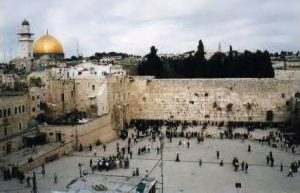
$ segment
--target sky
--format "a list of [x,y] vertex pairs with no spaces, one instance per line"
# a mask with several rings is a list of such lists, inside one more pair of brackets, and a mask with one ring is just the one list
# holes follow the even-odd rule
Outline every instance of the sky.
[[245,49],[252,50],[268,50],[272,52],[283,50],[295,51],[300,50],[300,0],[167,0],[37,0],[0,0],[0,60],[4,61],[4,52],[6,60],[19,55],[19,46],[16,35],[20,29],[21,22],[25,19],[29,21],[35,40],[48,31],[62,43],[66,56],[76,55],[76,41],[79,46],[79,53],[88,56],[98,52],[118,51],[133,54],[144,55],[149,52],[150,46],[155,45],[158,49],[158,53],[181,53],[196,49],[199,39],[203,40],[206,51],[216,51],[220,41],[223,52],[228,50],[229,45],[233,45],[233,49],[241,51]]

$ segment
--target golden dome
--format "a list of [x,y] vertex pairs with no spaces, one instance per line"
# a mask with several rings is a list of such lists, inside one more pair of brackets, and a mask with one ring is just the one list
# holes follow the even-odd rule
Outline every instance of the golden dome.
[[33,46],[33,54],[63,54],[63,48],[59,41],[51,35],[47,34],[47,35],[42,36],[36,41],[35,42]]

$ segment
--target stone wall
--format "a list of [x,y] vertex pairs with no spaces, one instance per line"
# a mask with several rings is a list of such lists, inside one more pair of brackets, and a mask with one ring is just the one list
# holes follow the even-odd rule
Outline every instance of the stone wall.
[[63,144],[56,148],[52,150],[47,152],[40,156],[36,158],[31,162],[20,166],[20,170],[24,172],[27,172],[32,170],[40,166],[44,163],[47,163],[47,160],[52,157],[58,158],[64,155],[70,154],[72,152],[73,148],[73,141],[69,141],[68,143]]
[[109,142],[117,138],[116,132],[112,129],[111,116],[112,115],[108,114],[90,121],[84,124],[71,126],[67,125],[66,126],[62,125],[57,126],[53,125],[48,126],[42,125],[39,126],[39,131],[47,134],[47,142],[58,142],[57,135],[61,135],[61,141],[67,142],[74,141],[74,146],[81,144],[84,146],[88,146],[95,143],[99,140],[104,143]]
[[213,121],[219,122],[224,121],[225,123],[229,121],[266,122],[266,117],[267,111],[273,111],[273,122],[282,122],[286,121],[290,118],[291,110],[291,101],[295,94],[295,80],[261,79],[170,79],[154,79],[150,77],[132,77],[130,88],[130,103],[131,119],[179,120]]

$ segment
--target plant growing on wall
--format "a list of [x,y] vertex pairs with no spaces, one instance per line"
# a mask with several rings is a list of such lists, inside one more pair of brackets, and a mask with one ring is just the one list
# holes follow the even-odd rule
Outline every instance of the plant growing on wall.
[[268,110],[266,113],[266,120],[269,121],[273,121],[274,115],[272,110]]
[[213,108],[217,108],[218,106],[217,102],[215,101],[213,104]]
[[227,112],[231,112],[233,109],[233,105],[234,104],[231,103],[227,104],[226,108]]
[[246,108],[249,112],[252,108],[252,105],[249,103],[246,104]]

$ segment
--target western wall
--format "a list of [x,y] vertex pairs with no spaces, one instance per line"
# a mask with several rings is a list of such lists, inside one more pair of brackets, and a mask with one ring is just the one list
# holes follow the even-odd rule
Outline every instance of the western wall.
[[[207,122],[223,122],[228,123],[229,121],[236,122],[266,122],[270,121],[277,122],[285,122],[290,118],[293,101],[296,91],[296,81],[292,79],[205,79],[153,79],[153,77],[131,77],[130,92],[130,105],[131,119],[158,120],[181,120]],[[267,111],[272,111],[272,116],[267,121]]]

